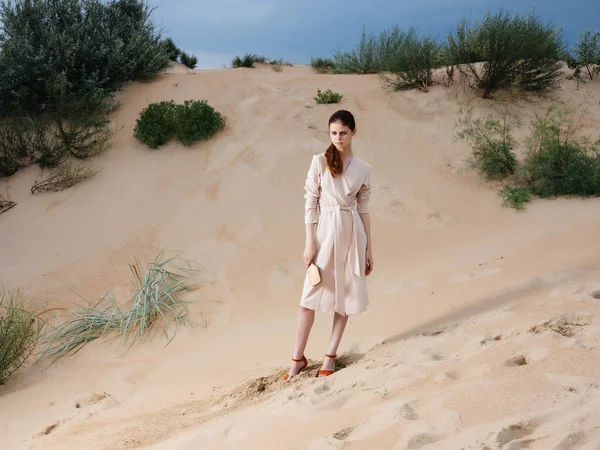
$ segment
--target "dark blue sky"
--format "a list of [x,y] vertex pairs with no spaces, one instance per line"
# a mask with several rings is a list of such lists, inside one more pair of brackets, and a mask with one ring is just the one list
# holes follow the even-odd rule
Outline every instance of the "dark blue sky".
[[536,2],[527,0],[486,1],[482,0],[349,0],[343,1],[305,0],[149,0],[157,8],[154,14],[155,22],[163,28],[166,35],[171,36],[179,47],[198,56],[198,68],[219,68],[230,63],[233,56],[254,53],[297,63],[309,63],[311,56],[330,57],[335,49],[350,50],[359,42],[363,24],[370,31],[378,32],[395,24],[404,29],[414,26],[423,34],[443,38],[453,29],[460,18],[481,18],[489,11],[496,12],[502,7],[512,12],[527,13],[534,8],[543,21],[563,30],[565,41],[572,44],[583,29],[600,29],[600,0],[540,0]]

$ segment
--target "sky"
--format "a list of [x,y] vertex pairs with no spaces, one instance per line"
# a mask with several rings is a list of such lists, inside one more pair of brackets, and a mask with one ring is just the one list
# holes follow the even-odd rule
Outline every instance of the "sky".
[[309,64],[311,57],[332,57],[334,50],[349,51],[359,43],[363,26],[370,32],[377,33],[394,25],[406,30],[413,25],[423,35],[428,35],[442,40],[454,29],[459,18],[480,19],[488,12],[497,12],[501,7],[513,13],[528,13],[534,9],[543,22],[562,29],[565,42],[573,44],[583,29],[600,29],[600,0],[579,0],[575,2],[560,0],[508,0],[502,1],[484,0],[233,0],[149,0],[150,4],[155,7],[154,22],[162,29],[165,36],[170,36],[180,48],[199,57],[197,69],[216,69],[229,66],[233,57],[251,53],[299,64]]

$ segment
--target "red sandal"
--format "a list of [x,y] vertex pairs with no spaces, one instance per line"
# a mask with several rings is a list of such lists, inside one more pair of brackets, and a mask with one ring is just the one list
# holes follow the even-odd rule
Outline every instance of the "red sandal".
[[[296,375],[297,375],[308,367],[308,362],[305,356],[303,355],[302,359],[296,359],[292,358],[292,361],[297,362],[304,362],[304,366],[300,369]],[[288,374],[290,373],[286,374],[283,380],[284,381],[286,381],[293,377]]]
[[[318,371],[318,375],[328,376],[333,374],[334,372],[335,371],[325,370],[322,369]],[[337,358],[337,355],[332,355],[326,354],[325,357],[333,358],[333,359]]]

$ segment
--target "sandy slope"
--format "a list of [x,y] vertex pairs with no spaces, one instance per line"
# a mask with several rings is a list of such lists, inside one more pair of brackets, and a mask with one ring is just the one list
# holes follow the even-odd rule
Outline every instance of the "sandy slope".
[[[129,448],[186,449],[209,448],[404,449],[409,448],[600,449],[600,324],[600,199],[535,201],[522,214],[501,207],[495,189],[467,169],[468,146],[452,139],[459,102],[466,97],[459,89],[432,88],[431,92],[388,93],[379,87],[377,77],[314,75],[308,67],[287,67],[280,73],[264,68],[210,71],[175,70],[151,83],[135,83],[120,94],[122,105],[112,116],[117,133],[112,149],[91,163],[102,170],[90,181],[62,193],[31,196],[28,189],[40,170],[30,167],[0,185],[18,205],[0,217],[0,282],[6,287],[22,286],[56,306],[75,300],[67,285],[89,297],[99,296],[106,286],[125,299],[129,288],[128,264],[136,257],[148,262],[164,246],[208,267],[213,284],[201,283],[191,295],[194,326],[182,330],[166,349],[160,337],[126,353],[116,345],[92,344],[82,352],[43,371],[40,366],[27,367],[0,389],[0,448]],[[312,379],[325,350],[330,324],[328,316],[318,316],[307,351],[312,371],[288,384],[280,382],[291,355],[297,306],[303,275],[303,182],[311,155],[327,147],[326,118],[339,106],[354,111],[359,125],[355,151],[374,166],[372,212],[375,271],[370,278],[371,311],[353,319],[340,348],[344,369],[328,379]],[[132,130],[139,111],[150,102],[168,100],[205,99],[228,117],[228,128],[215,139],[186,149],[175,142],[153,152],[132,139]],[[551,98],[587,108],[584,134],[600,136],[600,86],[596,80],[576,91],[574,82],[567,81]],[[345,96],[340,105],[314,106],[316,89],[332,88]],[[518,103],[525,121],[544,111],[553,99]],[[474,99],[477,111],[489,110],[491,102]]]

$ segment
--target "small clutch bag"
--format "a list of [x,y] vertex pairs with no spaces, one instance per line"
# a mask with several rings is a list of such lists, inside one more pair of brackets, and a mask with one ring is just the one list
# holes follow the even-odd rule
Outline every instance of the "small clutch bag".
[[312,286],[316,286],[317,285],[321,282],[321,278],[319,268],[315,265],[312,262],[307,269],[307,274],[310,282]]

